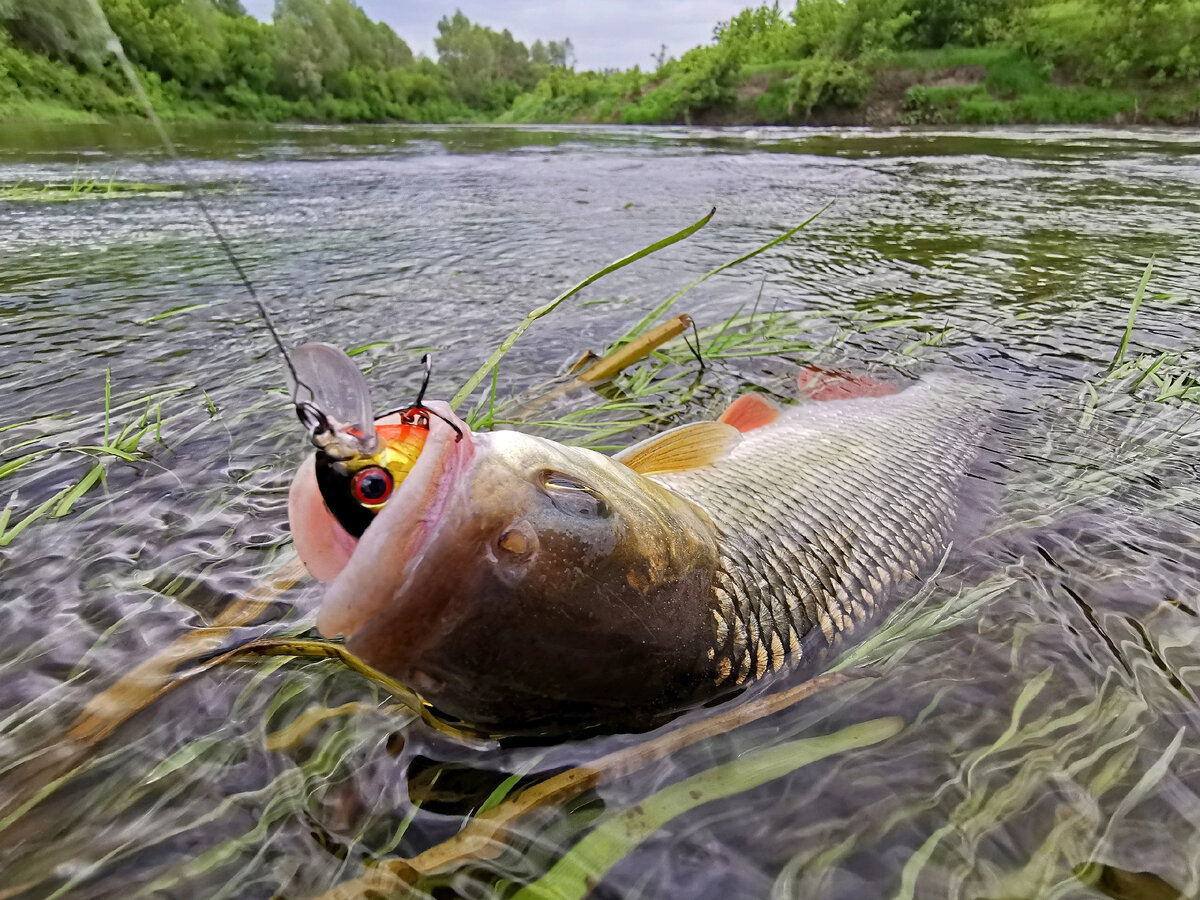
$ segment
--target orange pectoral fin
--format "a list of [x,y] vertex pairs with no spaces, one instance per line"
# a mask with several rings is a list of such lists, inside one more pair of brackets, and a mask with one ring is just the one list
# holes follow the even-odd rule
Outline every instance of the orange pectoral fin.
[[803,398],[817,402],[872,397],[881,397],[899,393],[900,387],[863,375],[854,375],[836,370],[809,365],[803,368],[797,376],[797,385]]
[[771,399],[759,393],[751,392],[737,398],[718,419],[719,422],[730,425],[744,433],[775,422],[779,417],[781,411],[779,406]]

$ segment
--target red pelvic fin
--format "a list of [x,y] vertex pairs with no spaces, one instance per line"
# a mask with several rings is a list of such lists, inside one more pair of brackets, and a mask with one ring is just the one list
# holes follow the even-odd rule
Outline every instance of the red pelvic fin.
[[814,401],[825,401],[887,396],[900,392],[898,386],[863,375],[853,375],[842,371],[809,365],[804,367],[797,376],[797,382],[802,398]]
[[773,423],[780,416],[780,408],[773,400],[759,393],[751,392],[738,397],[719,418],[718,421],[732,426],[742,433]]

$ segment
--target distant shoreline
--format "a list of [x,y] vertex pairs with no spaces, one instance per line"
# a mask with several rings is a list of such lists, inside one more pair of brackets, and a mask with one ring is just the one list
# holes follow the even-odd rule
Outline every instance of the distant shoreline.
[[[295,116],[257,117],[233,107],[195,103],[158,108],[156,112],[167,122],[241,122],[311,124],[469,124],[620,125],[624,124],[726,126],[852,126],[885,127],[903,125],[1148,125],[1185,128],[1200,126],[1200,84],[1102,88],[1070,83],[1048,74],[1031,84],[1033,89],[1018,93],[996,88],[994,70],[997,64],[1034,69],[1034,61],[1011,54],[987,65],[994,48],[967,50],[906,53],[908,65],[881,65],[873,74],[861,102],[853,105],[824,104],[805,111],[792,104],[776,102],[779,87],[790,75],[785,67],[771,73],[752,73],[738,86],[733,101],[713,104],[696,112],[629,121],[628,107],[600,104],[558,115],[543,106],[517,104],[500,115],[439,118],[352,118]],[[49,99],[0,101],[0,123],[95,124],[145,120],[131,110],[115,116]]]

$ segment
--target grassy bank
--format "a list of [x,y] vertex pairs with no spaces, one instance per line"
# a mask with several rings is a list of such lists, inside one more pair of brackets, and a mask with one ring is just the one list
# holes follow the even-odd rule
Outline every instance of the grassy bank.
[[653,70],[575,71],[570,40],[527,44],[457,13],[438,22],[437,61],[415,55],[387,25],[372,21],[349,0],[278,0],[272,24],[248,17],[236,0],[101,0],[105,21],[86,4],[44,4],[39,0],[0,0],[0,119],[83,121],[141,115],[121,71],[106,48],[109,26],[118,37],[163,118],[338,122],[473,122],[675,124],[835,124],[1200,123],[1200,0],[1160,0],[1151,6],[1136,0],[799,0],[790,12],[773,5],[750,8],[715,27],[713,41],[671,58],[664,53]]
[[1168,85],[1134,81],[1101,86],[1069,82],[1062,72],[1013,48],[1000,46],[913,51],[895,54],[877,78],[875,99],[889,108],[874,115],[876,121],[889,120],[907,124],[1114,123],[1152,122],[1182,125],[1200,123],[1200,83]]
[[1200,125],[1200,81],[1156,83],[1146,79],[1100,85],[1072,82],[1067,74],[1013,46],[998,45],[898,51],[877,56],[868,67],[828,66],[820,76],[828,80],[814,91],[812,66],[804,60],[743,65],[712,103],[689,104],[687,79],[674,72],[664,78],[648,73],[622,73],[621,79],[597,77],[594,73],[571,73],[540,83],[535,91],[521,96],[499,121],[512,122],[745,125],[902,125],[935,124],[994,125],[1023,123]]
[[[795,62],[749,65],[740,71],[728,98],[695,109],[680,102],[683,92],[674,80],[636,71],[605,75],[591,72],[564,72],[517,96],[510,107],[496,114],[450,105],[438,111],[413,107],[389,116],[358,115],[334,97],[320,103],[281,100],[252,107],[167,97],[154,79],[156,109],[167,119],[200,121],[235,120],[333,122],[363,121],[755,125],[864,125],[1136,124],[1199,125],[1200,121],[1200,83],[1159,85],[1146,82],[1104,86],[1070,83],[1048,65],[1008,46],[905,51],[880,59],[867,74],[861,87],[842,102],[803,103],[799,98],[804,66]],[[0,94],[0,121],[103,122],[139,115],[128,99],[96,75],[69,71],[42,88],[29,82]]]

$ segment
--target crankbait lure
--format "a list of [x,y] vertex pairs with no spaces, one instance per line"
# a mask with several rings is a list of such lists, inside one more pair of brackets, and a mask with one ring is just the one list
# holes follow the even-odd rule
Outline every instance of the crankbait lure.
[[[299,418],[317,451],[315,462],[317,481],[325,505],[351,537],[360,537],[416,463],[425,444],[431,416],[444,417],[424,406],[424,397],[431,374],[431,362],[427,353],[423,358],[424,376],[415,402],[376,417],[373,413],[369,389],[357,365],[340,349],[328,343],[309,343],[295,349],[288,358],[293,401]],[[461,440],[462,432],[453,422],[448,422]]]

